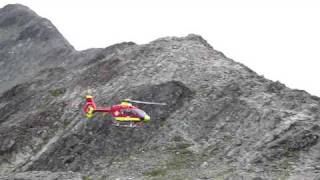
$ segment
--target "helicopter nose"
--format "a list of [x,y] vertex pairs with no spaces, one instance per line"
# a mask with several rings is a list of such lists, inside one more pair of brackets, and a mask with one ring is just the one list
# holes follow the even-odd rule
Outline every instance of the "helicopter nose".
[[144,121],[149,121],[150,120],[150,116],[146,115],[144,117]]

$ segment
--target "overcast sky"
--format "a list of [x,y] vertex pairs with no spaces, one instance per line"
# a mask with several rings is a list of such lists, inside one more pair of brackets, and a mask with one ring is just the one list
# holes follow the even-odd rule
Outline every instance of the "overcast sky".
[[103,0],[63,0],[0,0],[0,7],[13,3],[19,3],[28,6],[41,16],[49,19],[75,48],[79,50],[96,47],[106,47],[113,44],[125,41],[131,41],[141,44],[147,43],[155,39],[166,36],[185,36],[190,33],[198,34],[205,38],[213,47],[233,59],[246,65],[253,70],[271,80],[278,80],[292,88],[305,90],[314,95],[320,96],[320,49],[320,2],[308,0],[223,0],[219,1],[211,0]]

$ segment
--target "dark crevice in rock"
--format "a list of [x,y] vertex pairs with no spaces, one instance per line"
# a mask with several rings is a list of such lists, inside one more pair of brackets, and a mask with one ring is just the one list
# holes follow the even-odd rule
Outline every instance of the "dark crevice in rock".
[[81,77],[79,81],[81,86],[85,87],[96,86],[99,84],[103,83],[105,84],[106,83],[114,77],[116,77],[119,73],[120,67],[121,69],[120,63],[121,65],[122,60],[116,57],[116,58],[109,59],[108,61],[105,61],[98,63],[95,64],[84,72],[82,77]]
[[[113,160],[129,156],[131,154],[137,153],[137,150],[155,135],[159,127],[159,123],[167,118],[170,114],[172,112],[181,107],[186,100],[191,97],[192,93],[187,87],[180,82],[174,81],[164,83],[152,86],[140,87],[130,93],[135,97],[148,101],[148,100],[159,101],[168,103],[168,106],[158,107],[147,106],[143,105],[139,107],[145,110],[150,116],[154,118],[149,126],[150,127],[134,129],[118,128],[110,125],[110,116],[100,117],[100,116],[96,119],[85,125],[82,130],[73,135],[68,136],[62,139],[56,144],[55,148],[49,151],[44,155],[29,168],[29,170],[43,170],[58,171],[64,169],[75,171],[82,171],[92,164],[93,160],[105,157],[109,157],[109,164],[111,165]],[[85,135],[90,133],[90,136]]]

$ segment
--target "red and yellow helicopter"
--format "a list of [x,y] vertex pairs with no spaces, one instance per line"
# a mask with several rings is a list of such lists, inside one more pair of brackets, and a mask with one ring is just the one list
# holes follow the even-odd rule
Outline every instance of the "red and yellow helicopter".
[[112,121],[112,125],[114,125],[120,127],[139,127],[144,126],[144,124],[150,121],[150,116],[142,110],[132,105],[132,103],[142,104],[159,105],[166,105],[165,103],[147,102],[128,99],[124,99],[120,104],[114,105],[110,107],[97,107],[93,99],[93,96],[87,94],[86,99],[86,103],[83,109],[86,114],[87,119],[88,118],[92,118],[94,114],[94,113],[101,112],[106,114],[110,114],[113,118]]

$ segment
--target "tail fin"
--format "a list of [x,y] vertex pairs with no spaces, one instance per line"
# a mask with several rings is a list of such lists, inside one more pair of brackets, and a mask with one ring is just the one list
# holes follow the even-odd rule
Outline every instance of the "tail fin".
[[84,107],[84,112],[86,113],[86,117],[88,118],[92,118],[93,116],[93,114],[96,109],[96,104],[94,103],[93,96],[89,95],[87,95],[86,98],[86,103]]

